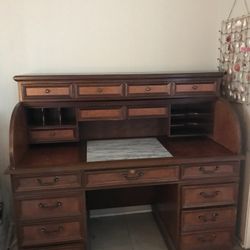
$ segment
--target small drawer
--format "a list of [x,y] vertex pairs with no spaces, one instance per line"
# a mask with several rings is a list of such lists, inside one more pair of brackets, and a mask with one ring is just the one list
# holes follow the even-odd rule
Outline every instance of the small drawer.
[[91,187],[114,186],[134,184],[148,183],[161,182],[169,182],[178,180],[179,176],[179,167],[175,166],[173,167],[157,167],[149,169],[136,169],[124,170],[106,171],[86,172],[86,187]]
[[23,220],[35,219],[54,218],[66,216],[78,216],[82,214],[83,208],[83,198],[78,194],[71,194],[70,197],[60,196],[53,197],[47,198],[31,199],[27,199],[17,200],[18,208],[19,218]]
[[128,85],[128,96],[136,96],[134,95],[142,96],[161,95],[170,95],[171,93],[171,85],[169,84],[146,84],[144,85]]
[[231,177],[229,176],[235,177],[239,176],[239,171],[240,169],[239,164],[235,163],[236,164],[230,164],[224,163],[226,164],[213,164],[209,165],[189,166],[183,166],[182,169],[182,179],[194,179],[198,178],[198,179],[202,178],[215,177]]
[[77,140],[76,131],[75,129],[46,129],[42,130],[31,130],[29,133],[30,140],[32,143],[41,142],[47,142],[66,141],[73,141]]
[[41,190],[69,188],[74,188],[81,187],[81,176],[80,172],[75,174],[56,175],[44,176],[37,176],[17,177],[13,177],[13,188],[15,192],[37,191]]
[[229,184],[222,184],[210,185],[190,186],[186,186],[182,188],[182,204],[183,208],[200,207],[211,206],[235,204],[237,200],[237,196],[238,186],[236,183],[231,183]]
[[22,85],[22,90],[23,98],[26,99],[49,99],[53,98],[58,99],[72,98],[72,86],[70,85],[61,85],[57,84],[53,85],[48,85],[42,84],[44,85],[29,86],[31,85]]
[[190,83],[184,84],[180,83],[176,83],[175,92],[176,94],[180,94],[197,93],[206,93],[204,94],[215,93],[216,91],[216,83]]
[[128,117],[131,118],[139,118],[146,117],[148,118],[153,117],[151,118],[158,117],[168,117],[168,108],[166,107],[142,107],[144,108],[138,107],[130,107],[132,108],[128,108]]
[[96,97],[94,98],[103,97],[116,97],[114,96],[120,97],[124,95],[123,92],[123,85],[121,84],[113,84],[107,85],[96,84],[92,85],[88,85],[90,86],[82,85],[77,85],[77,97],[80,98],[86,98]]
[[183,232],[194,231],[204,230],[211,229],[217,229],[229,227],[233,227],[235,226],[236,218],[236,211],[235,207],[231,207],[227,208],[217,208],[205,209],[186,211],[182,211],[182,225],[181,227]]
[[51,223],[47,223],[36,225],[27,225],[21,226],[20,230],[22,235],[21,240],[21,246],[26,247],[40,245],[59,244],[68,243],[66,242],[83,241],[83,227],[81,221],[70,221],[72,222]]
[[180,250],[228,250],[232,250],[233,246],[233,233],[229,230],[227,231],[215,231],[200,233],[191,234],[183,235],[181,237]]
[[[82,244],[72,244],[60,245],[48,247],[46,247],[46,250],[85,250],[88,248],[85,248],[85,244],[84,243]],[[34,247],[36,248],[31,247],[33,248],[28,248],[28,250],[45,250],[44,247]]]
[[124,109],[122,108],[112,108],[108,109],[80,109],[79,112],[79,119],[80,121],[97,120],[120,120],[124,118]]

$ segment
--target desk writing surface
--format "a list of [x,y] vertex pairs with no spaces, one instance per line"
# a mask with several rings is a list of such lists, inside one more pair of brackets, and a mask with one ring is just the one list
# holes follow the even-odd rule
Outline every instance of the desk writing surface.
[[109,161],[116,160],[143,159],[159,158],[172,157],[172,156],[165,147],[161,144],[157,138],[133,138],[131,139],[125,139],[103,140],[95,140],[87,142],[87,162]]
[[118,168],[131,166],[131,163],[134,167],[139,166],[149,166],[165,164],[167,165],[176,164],[180,164],[197,161],[202,162],[202,160],[206,161],[219,160],[226,157],[229,160],[237,160],[242,159],[242,156],[233,153],[209,138],[160,138],[160,141],[173,157],[140,159],[94,162],[86,162],[86,155],[84,155],[84,146],[79,143],[38,145],[30,147],[19,164],[14,173],[18,173],[18,168],[21,172],[25,169],[35,169],[43,171],[44,168],[52,170],[56,167],[63,167],[71,169],[75,168],[80,169],[91,169],[113,168],[112,162],[115,162],[114,167]]

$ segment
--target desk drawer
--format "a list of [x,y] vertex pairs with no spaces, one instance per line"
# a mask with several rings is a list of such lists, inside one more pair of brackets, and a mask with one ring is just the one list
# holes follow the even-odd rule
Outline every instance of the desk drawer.
[[211,229],[216,229],[229,227],[233,227],[235,226],[236,218],[236,208],[234,207],[231,207],[227,208],[219,208],[203,209],[187,211],[182,211],[182,225],[181,227],[183,232],[194,231],[204,230]]
[[37,176],[17,177],[13,177],[13,187],[14,191],[18,192],[33,191],[56,189],[69,188],[74,188],[81,187],[81,176],[80,172],[75,174],[56,175],[44,176]]
[[171,91],[171,85],[169,84],[146,84],[144,85],[128,85],[128,96],[136,96],[134,95],[142,96],[161,95],[170,95]]
[[21,243],[22,247],[26,247],[40,245],[47,245],[55,243],[56,244],[61,244],[69,242],[74,242],[83,240],[83,229],[81,221],[69,221],[71,222],[51,223],[43,223],[36,225],[27,225],[21,226],[20,231],[21,231],[22,239]]
[[[46,247],[46,250],[86,250],[85,245],[86,244],[68,244],[64,245],[60,245],[56,246]],[[33,248],[28,248],[28,250],[45,250],[45,248],[43,247],[39,248],[41,247],[34,247],[36,248],[31,247]]]
[[237,196],[238,186],[236,183],[232,183],[228,184],[223,184],[209,185],[191,186],[187,186],[182,188],[182,206],[185,208],[198,207],[211,206],[224,205],[235,204],[237,200]]
[[182,179],[196,179],[212,177],[230,177],[230,176],[234,177],[239,176],[239,172],[240,168],[239,164],[235,163],[226,163],[224,164],[216,164],[206,165],[192,166],[194,165],[188,166],[183,166],[182,169]]
[[37,219],[52,218],[67,216],[77,216],[81,215],[84,209],[83,206],[83,198],[78,194],[72,194],[69,196],[57,196],[48,198],[28,199],[17,200],[18,208],[19,218],[23,220]]
[[233,233],[229,230],[227,231],[215,231],[200,233],[191,234],[183,235],[181,237],[180,250],[232,250],[233,244]]
[[70,85],[61,85],[57,84],[53,85],[48,85],[44,84],[39,86],[40,85],[36,86],[24,85],[26,84],[22,85],[22,90],[23,98],[26,99],[49,99],[53,98],[54,99],[59,99],[72,98],[72,86]]
[[77,138],[75,129],[46,129],[44,130],[32,130],[29,132],[29,136],[32,143],[43,142],[47,142],[66,141],[75,141]]
[[216,91],[216,83],[187,83],[189,84],[176,83],[175,93],[178,94],[190,94],[188,93],[208,94],[215,93]]
[[150,118],[150,117],[154,118],[155,117],[162,117],[167,118],[168,116],[168,108],[166,107],[131,107],[132,108],[128,108],[128,117],[131,118],[141,118],[146,117]]
[[80,121],[97,120],[120,120],[124,118],[124,109],[122,108],[111,108],[107,109],[80,109],[79,112],[79,119]]
[[174,181],[178,180],[179,176],[179,168],[176,166],[172,167],[157,167],[149,169],[135,169],[110,171],[106,171],[86,172],[86,186],[89,187],[114,186],[125,185],[133,184],[150,183],[158,182]]
[[95,98],[104,97],[113,97],[115,96],[120,97],[124,95],[123,90],[123,85],[121,84],[113,84],[107,85],[95,84],[90,86],[82,85],[77,85],[77,97],[80,98],[86,98],[97,97]]

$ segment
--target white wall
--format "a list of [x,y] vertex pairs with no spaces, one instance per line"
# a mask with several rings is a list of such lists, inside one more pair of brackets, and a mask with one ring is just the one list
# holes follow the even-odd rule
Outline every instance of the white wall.
[[[0,0],[0,139],[0,174],[8,166],[8,130],[10,115],[13,108],[18,99],[17,94],[17,86],[13,82],[12,78],[15,74],[38,73],[109,73],[195,71],[213,71],[217,69],[218,43],[220,21],[227,16],[233,1],[223,0],[211,0],[207,1],[195,0],[63,0]],[[239,4],[235,14],[242,14],[243,5]],[[6,178],[2,178],[5,187],[7,187]]]

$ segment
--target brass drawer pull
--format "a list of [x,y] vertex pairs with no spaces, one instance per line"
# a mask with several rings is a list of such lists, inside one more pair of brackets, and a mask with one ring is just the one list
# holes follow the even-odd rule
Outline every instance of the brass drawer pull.
[[128,172],[123,174],[124,177],[128,180],[136,180],[143,176],[144,174],[142,171],[130,170]]
[[39,178],[38,177],[37,181],[41,186],[51,186],[56,185],[56,184],[59,180],[59,178],[57,177],[55,177],[52,182],[43,182],[43,180]]
[[206,243],[207,242],[211,242],[215,240],[216,238],[216,234],[211,234],[209,235],[201,236],[197,238],[200,242]]
[[45,89],[45,93],[48,94],[52,91],[49,89]]
[[193,90],[197,90],[198,89],[198,85],[193,85],[192,88]]
[[152,90],[151,87],[147,87],[146,86],[145,91],[150,92]]
[[217,213],[212,213],[210,217],[209,217],[206,215],[201,215],[197,218],[200,218],[198,219],[205,223],[206,222],[213,222],[217,221],[217,217],[220,215]]
[[214,169],[209,170],[208,168],[207,170],[205,166],[203,166],[199,168],[199,171],[203,173],[204,174],[212,174],[216,172],[219,168],[218,166],[215,166]]
[[216,197],[219,193],[219,191],[215,191],[211,192],[201,192],[200,195],[204,198],[212,198]]
[[45,227],[43,227],[39,230],[43,233],[46,234],[59,233],[64,230],[64,227],[62,226],[58,226],[58,228],[53,230],[49,230]]
[[60,201],[56,202],[55,204],[49,205],[45,203],[39,203],[39,207],[41,208],[48,209],[52,209],[62,207],[63,203],[62,205],[62,202],[58,202]]

